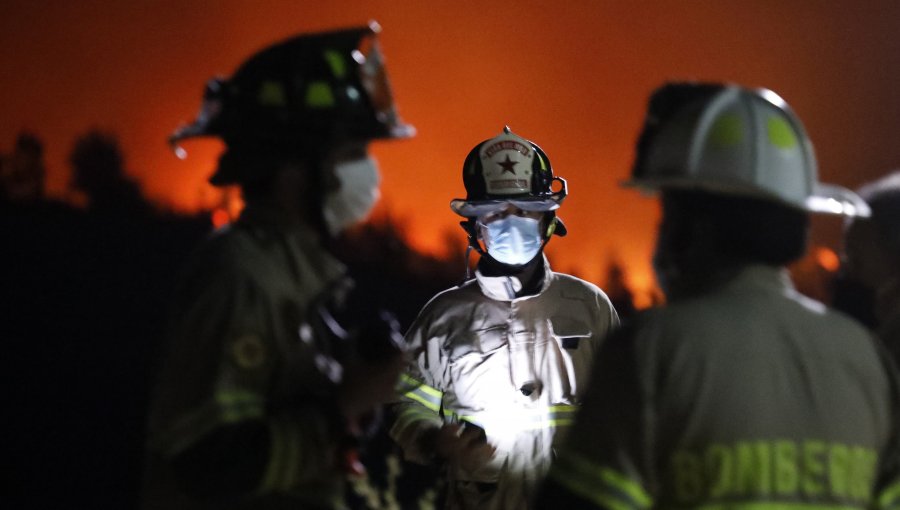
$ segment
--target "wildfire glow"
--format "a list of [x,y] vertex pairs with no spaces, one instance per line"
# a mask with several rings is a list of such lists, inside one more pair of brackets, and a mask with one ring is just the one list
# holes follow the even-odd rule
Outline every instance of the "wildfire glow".
[[[32,130],[45,140],[49,192],[58,197],[70,197],[68,155],[74,138],[96,125],[119,135],[127,166],[151,199],[181,211],[225,209],[233,220],[235,211],[207,181],[222,147],[215,142],[189,142],[187,160],[178,160],[165,142],[169,133],[196,115],[207,78],[231,74],[246,57],[274,41],[302,32],[355,25],[374,19],[382,25],[381,44],[401,116],[419,130],[414,139],[372,144],[383,171],[383,204],[417,249],[441,255],[464,239],[447,202],[464,194],[460,176],[463,158],[474,145],[499,133],[504,125],[541,145],[551,159],[555,172],[568,180],[570,193],[561,211],[571,235],[551,242],[553,266],[603,284],[605,262],[614,252],[625,268],[634,292],[649,295],[653,287],[649,261],[656,216],[655,206],[617,185],[627,177],[647,98],[652,90],[667,79],[722,80],[772,88],[799,112],[816,146],[825,179],[852,186],[871,176],[860,174],[834,179],[839,168],[881,171],[900,160],[900,151],[892,138],[900,129],[900,96],[896,92],[900,68],[884,60],[900,53],[900,38],[894,37],[900,2],[881,0],[848,18],[841,2],[823,3],[812,10],[787,1],[760,9],[738,2],[714,2],[701,8],[666,2],[518,1],[430,3],[375,0],[311,4],[292,0],[218,1],[213,8],[197,3],[174,12],[166,4],[82,0],[41,5],[14,1],[3,16],[17,21],[0,32],[0,55],[2,74],[0,153],[6,152],[20,129]],[[853,90],[853,103],[833,116],[834,98],[844,98]],[[735,27],[734,20],[749,18],[754,22]]]
[[816,260],[821,267],[830,272],[836,272],[840,266],[840,260],[837,254],[832,250],[826,247],[817,247],[815,250],[815,254]]

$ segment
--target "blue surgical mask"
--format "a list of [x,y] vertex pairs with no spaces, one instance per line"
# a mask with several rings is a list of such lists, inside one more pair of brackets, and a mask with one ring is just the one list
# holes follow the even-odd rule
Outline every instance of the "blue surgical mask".
[[495,220],[487,224],[482,224],[484,231],[484,240],[488,253],[496,260],[507,265],[521,265],[530,261],[540,252],[543,242],[540,230],[540,220],[521,216],[509,215],[504,218]]

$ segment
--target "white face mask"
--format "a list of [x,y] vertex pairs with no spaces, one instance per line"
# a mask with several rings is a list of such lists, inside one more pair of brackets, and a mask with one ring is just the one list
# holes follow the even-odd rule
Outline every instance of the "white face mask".
[[340,184],[338,189],[328,194],[325,198],[323,208],[323,216],[330,235],[334,237],[350,226],[365,219],[371,211],[380,196],[379,189],[380,178],[377,163],[372,157],[367,156],[363,158],[341,162],[335,165],[334,172]]
[[495,220],[487,224],[482,224],[484,241],[488,252],[495,260],[508,265],[522,265],[532,260],[542,248],[543,241],[540,230],[540,220],[532,218],[510,215],[504,218]]

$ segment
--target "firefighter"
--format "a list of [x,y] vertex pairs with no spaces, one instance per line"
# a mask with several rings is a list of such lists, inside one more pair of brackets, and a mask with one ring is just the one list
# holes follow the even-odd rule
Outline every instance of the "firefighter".
[[[396,115],[376,36],[377,24],[299,36],[267,48],[249,58],[230,78],[209,81],[198,120],[175,131],[172,142],[195,136],[216,136],[226,144],[211,183],[240,186],[246,207],[234,225],[216,231],[196,252],[177,291],[167,354],[158,383],[148,431],[150,448],[143,503],[147,509],[342,508],[343,475],[359,467],[352,457],[362,415],[390,396],[403,365],[401,352],[353,343],[374,338],[353,338],[360,328],[345,329],[337,320],[351,285],[342,266],[326,248],[329,240],[366,215],[378,196],[378,170],[366,147],[371,140],[408,137],[414,131]],[[362,358],[362,351],[380,352],[384,355]]]
[[858,323],[796,292],[783,266],[804,253],[810,212],[866,216],[868,206],[849,190],[819,183],[812,147],[799,119],[779,96],[768,90],[721,84],[669,83],[654,92],[638,145],[631,184],[661,192],[662,216],[653,263],[667,300],[666,306],[640,313],[604,345],[580,415],[541,492],[539,508],[607,508],[616,510],[658,508],[806,509],[897,507],[900,501],[897,461],[898,389],[896,374],[876,342]]
[[861,285],[872,298],[862,301],[871,306],[879,337],[884,341],[898,363],[900,363],[900,170],[861,187],[859,193],[873,211],[870,218],[852,218],[847,223],[845,232],[844,259],[847,277]]
[[570,424],[583,393],[594,354],[609,331],[618,324],[618,317],[607,296],[596,285],[551,270],[542,250],[554,234],[564,236],[567,230],[556,213],[567,193],[565,180],[554,176],[548,157],[536,144],[504,128],[502,133],[475,146],[465,160],[462,174],[468,198],[452,200],[451,209],[466,219],[462,223],[472,249],[480,253],[475,278],[437,295],[426,305],[406,335],[407,348],[414,358],[402,380],[403,403],[399,403],[391,433],[410,461],[443,466],[446,470],[447,490],[446,508],[510,509],[527,508],[536,484],[547,473],[559,432]]

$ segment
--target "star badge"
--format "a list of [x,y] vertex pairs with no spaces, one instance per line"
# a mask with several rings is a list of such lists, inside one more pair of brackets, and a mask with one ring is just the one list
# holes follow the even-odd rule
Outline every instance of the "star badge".
[[512,161],[507,153],[505,161],[497,163],[503,168],[502,173],[508,172],[515,175],[515,171],[513,167],[519,162],[515,161]]

